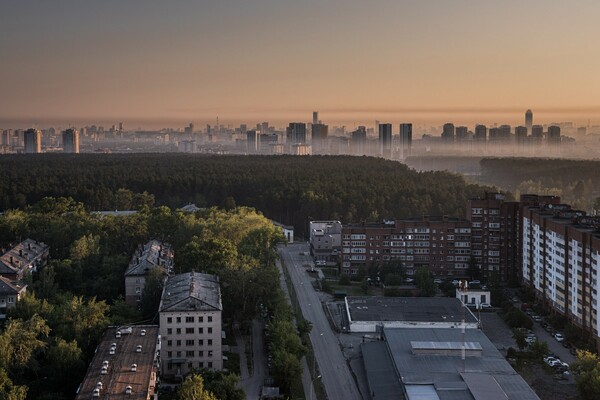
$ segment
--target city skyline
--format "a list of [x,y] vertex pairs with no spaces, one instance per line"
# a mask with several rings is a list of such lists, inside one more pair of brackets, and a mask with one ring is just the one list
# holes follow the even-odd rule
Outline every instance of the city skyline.
[[593,19],[600,9],[598,2],[584,1],[576,7],[560,1],[503,2],[447,1],[407,2],[376,1],[367,4],[357,1],[301,2],[260,0],[249,3],[235,0],[225,2],[129,3],[110,1],[94,4],[66,1],[48,4],[28,2],[6,3],[0,16],[0,50],[9,62],[3,63],[0,87],[0,127],[58,124],[66,125],[121,120],[132,126],[151,128],[177,126],[193,120],[198,126],[214,121],[217,115],[227,124],[267,120],[282,126],[304,117],[317,108],[330,124],[351,126],[382,119],[392,123],[441,124],[450,120],[461,125],[504,123],[521,124],[524,109],[533,109],[540,124],[570,120],[582,125],[600,120],[600,105],[595,98],[600,91],[600,82],[595,73],[600,65],[600,56],[589,39],[598,36],[600,29]]

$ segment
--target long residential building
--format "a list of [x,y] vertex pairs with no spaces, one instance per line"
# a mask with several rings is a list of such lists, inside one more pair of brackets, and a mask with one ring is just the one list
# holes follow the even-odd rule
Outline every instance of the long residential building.
[[162,341],[161,361],[162,369],[162,376],[180,378],[186,375],[194,369],[206,369],[221,370],[223,365],[221,336],[222,332],[222,304],[219,280],[217,276],[192,272],[171,276],[167,279],[163,292],[159,308],[160,334]]
[[359,274],[361,269],[371,264],[379,264],[392,260],[399,260],[405,268],[407,275],[413,275],[415,270],[421,267],[427,268],[436,276],[466,277],[468,271],[471,254],[471,223],[465,219],[446,217],[420,217],[374,223],[349,224],[342,228],[342,261],[341,272],[354,277]]
[[600,326],[597,316],[599,283],[598,282],[598,273],[600,269],[600,218],[587,216],[584,211],[574,210],[567,204],[550,204],[539,206],[524,206],[521,213],[522,223],[522,265],[521,276],[523,284],[532,290],[538,300],[551,309],[567,317],[570,321],[592,337],[600,349]]
[[46,264],[49,256],[49,248],[46,244],[30,239],[26,239],[5,253],[0,258],[0,275],[12,280],[21,280],[26,274],[34,272],[39,268]]

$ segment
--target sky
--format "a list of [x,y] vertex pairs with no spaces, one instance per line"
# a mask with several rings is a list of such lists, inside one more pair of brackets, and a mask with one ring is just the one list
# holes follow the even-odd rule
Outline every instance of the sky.
[[571,121],[600,124],[600,23],[600,1],[592,0],[565,1],[561,0],[285,0],[129,1],[125,0],[63,1],[0,0],[0,127],[13,123],[25,124],[117,122],[147,126],[179,126],[192,121],[198,126],[218,120],[224,124],[268,122],[282,126],[289,121],[310,121],[312,110],[319,110],[322,121],[332,124],[372,124],[376,121],[439,124],[449,120],[459,124],[490,123],[522,123],[525,109],[533,109],[535,122]]

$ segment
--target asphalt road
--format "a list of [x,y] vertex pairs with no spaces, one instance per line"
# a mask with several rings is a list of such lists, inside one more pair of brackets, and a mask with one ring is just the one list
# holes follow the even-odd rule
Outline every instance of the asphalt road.
[[313,278],[308,276],[303,265],[312,261],[310,256],[300,255],[300,252],[308,252],[310,247],[305,243],[301,243],[280,247],[280,255],[290,275],[299,301],[303,316],[312,323],[313,328],[310,335],[311,342],[315,353],[321,376],[329,400],[363,400],[361,396],[347,363],[342,353],[338,339],[332,330],[324,312],[319,299],[311,283]]

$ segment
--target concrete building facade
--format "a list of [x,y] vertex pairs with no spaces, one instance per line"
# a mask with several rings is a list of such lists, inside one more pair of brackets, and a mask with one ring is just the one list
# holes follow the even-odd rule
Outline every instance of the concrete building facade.
[[173,249],[171,245],[157,240],[152,240],[147,243],[136,250],[125,273],[125,299],[128,304],[135,305],[140,305],[147,276],[154,269],[159,268],[165,275],[169,275],[173,273],[174,259]]

